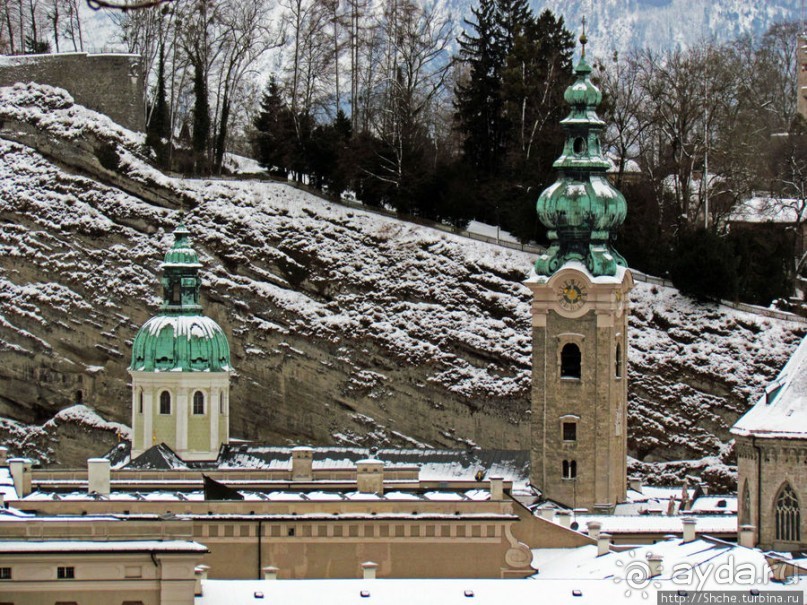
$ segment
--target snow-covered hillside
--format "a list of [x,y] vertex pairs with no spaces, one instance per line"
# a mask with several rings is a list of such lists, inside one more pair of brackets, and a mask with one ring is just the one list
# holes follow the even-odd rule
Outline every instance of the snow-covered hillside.
[[[126,369],[133,334],[157,306],[157,269],[182,205],[205,265],[203,291],[206,311],[221,323],[231,338],[234,365],[232,429],[234,436],[285,442],[527,448],[529,441],[530,327],[528,290],[522,284],[533,259],[528,255],[336,205],[282,183],[173,179],[147,166],[140,154],[141,138],[74,104],[66,93],[34,84],[0,90],[0,358],[0,415],[27,422],[44,422],[78,395],[109,418],[126,423],[130,408]],[[697,305],[672,290],[640,283],[635,290],[631,340],[631,450],[648,461],[720,455],[730,425],[781,367],[801,336],[800,326],[711,305]],[[87,154],[103,158],[92,166]],[[66,165],[83,165],[84,175]]]

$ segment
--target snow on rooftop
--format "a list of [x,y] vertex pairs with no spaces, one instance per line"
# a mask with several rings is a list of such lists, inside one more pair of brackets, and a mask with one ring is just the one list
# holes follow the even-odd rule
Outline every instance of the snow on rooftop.
[[805,338],[776,379],[771,383],[757,402],[748,412],[737,421],[731,430],[732,434],[740,436],[751,436],[763,438],[804,439],[807,435],[807,338]]
[[[601,523],[601,531],[612,534],[625,534],[644,533],[663,534],[683,533],[683,516],[651,515],[600,515],[578,514],[573,517],[573,522],[577,522],[579,531],[583,532],[587,531],[587,522],[596,521]],[[737,515],[687,515],[696,520],[696,531],[700,534],[718,534],[737,533]]]
[[196,542],[176,540],[133,540],[111,541],[76,541],[64,540],[32,541],[0,540],[0,554],[29,553],[61,553],[70,552],[74,553],[91,552],[166,552],[203,553],[209,552],[207,547]]
[[753,197],[738,204],[731,212],[726,220],[730,222],[759,223],[776,223],[793,224],[798,220],[804,220],[807,216],[807,205],[802,201],[797,199],[765,197]]

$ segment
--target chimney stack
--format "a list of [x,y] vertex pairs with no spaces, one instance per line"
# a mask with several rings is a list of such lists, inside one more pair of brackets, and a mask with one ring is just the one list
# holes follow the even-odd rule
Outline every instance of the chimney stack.
[[207,580],[208,574],[209,566],[203,564],[197,566],[194,568],[195,580],[195,591],[194,589],[195,596],[202,596],[203,592],[202,581]]
[[608,533],[604,532],[599,534],[597,540],[597,556],[599,557],[609,553],[611,544],[611,538],[612,536]]
[[634,491],[641,493],[643,486],[642,478],[639,476],[632,476],[628,478],[629,484],[629,488]]
[[274,566],[267,566],[262,568],[264,576],[264,580],[277,580],[278,576],[279,568]]
[[682,518],[683,532],[683,542],[688,543],[693,542],[696,538],[696,519],[689,517]]
[[88,493],[95,493],[99,495],[110,495],[110,460],[105,458],[91,458],[87,460],[88,468]]
[[368,562],[364,562],[361,566],[363,571],[363,579],[367,580],[376,579],[378,564],[369,560]]
[[300,446],[292,448],[292,481],[313,481],[313,448],[305,446]]
[[356,462],[357,482],[357,488],[360,493],[374,493],[379,495],[383,495],[384,465],[382,461],[375,459],[367,459]]
[[32,489],[32,481],[31,476],[32,460],[25,458],[13,458],[8,460],[10,471],[12,477],[15,490],[19,499],[23,498],[31,493]]
[[659,576],[661,574],[663,567],[663,557],[660,555],[652,553],[648,553],[647,557],[647,561],[649,576],[651,578]]
[[3,467],[8,466],[8,448],[4,446],[0,446],[0,467]]
[[569,528],[571,524],[571,511],[567,510],[557,510],[555,514],[556,519],[558,524],[564,527]]
[[756,540],[755,539],[755,534],[756,528],[752,525],[741,525],[738,532],[738,544],[743,547],[750,548],[754,548]]
[[504,481],[502,477],[495,476],[490,478],[490,496],[491,500],[504,500],[504,487],[503,485]]
[[539,510],[539,512],[541,517],[546,520],[552,521],[555,516],[555,509],[549,508],[543,508]]
[[599,538],[602,524],[598,521],[587,521],[588,536],[596,540]]

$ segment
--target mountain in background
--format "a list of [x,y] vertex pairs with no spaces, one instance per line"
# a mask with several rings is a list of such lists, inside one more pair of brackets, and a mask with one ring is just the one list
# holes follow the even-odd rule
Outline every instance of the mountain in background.
[[[596,56],[611,56],[614,50],[625,52],[632,48],[649,47],[657,50],[678,47],[687,48],[702,40],[729,41],[747,33],[760,37],[773,23],[801,20],[801,0],[535,0],[531,0],[531,6],[537,14],[547,8],[565,19],[567,28],[576,33],[580,32],[582,16],[586,17],[590,48]],[[478,0],[447,0],[446,5],[461,25],[463,19],[471,19],[471,9],[478,4]]]

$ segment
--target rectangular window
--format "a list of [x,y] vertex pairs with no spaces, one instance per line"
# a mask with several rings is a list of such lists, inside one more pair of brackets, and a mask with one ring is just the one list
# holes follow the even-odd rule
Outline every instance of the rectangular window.
[[57,579],[75,579],[75,568],[71,566],[58,566],[57,569]]
[[0,580],[8,580],[12,579],[11,568],[9,567],[0,567]]
[[576,433],[577,423],[575,422],[563,422],[563,441],[576,441],[577,439]]

